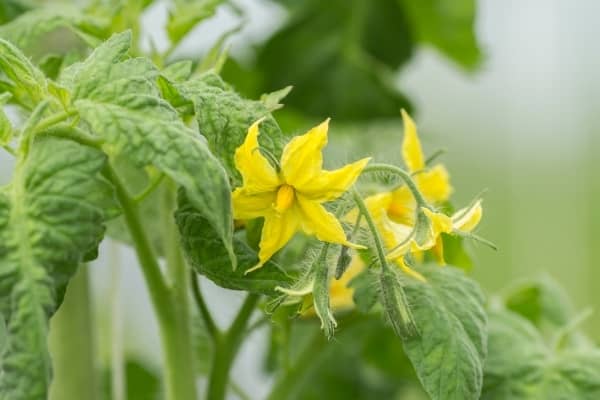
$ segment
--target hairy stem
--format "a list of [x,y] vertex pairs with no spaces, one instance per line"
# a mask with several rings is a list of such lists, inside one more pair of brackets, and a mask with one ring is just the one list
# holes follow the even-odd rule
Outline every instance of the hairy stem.
[[225,334],[217,336],[214,359],[209,379],[207,395],[207,399],[214,400],[224,400],[229,381],[229,373],[246,332],[246,326],[259,299],[259,295],[250,293],[246,298],[232,324]]
[[363,173],[374,172],[385,172],[394,174],[398,176],[403,180],[414,197],[418,207],[427,207],[427,203],[420,191],[418,189],[410,174],[402,169],[398,167],[392,165],[386,164],[370,164],[364,168]]
[[378,259],[379,260],[383,271],[388,268],[388,266],[384,246],[381,237],[373,219],[364,201],[356,189],[354,189],[353,196],[355,202],[360,212],[364,217],[371,232],[375,245]]
[[111,167],[107,167],[105,175],[113,183],[117,197],[121,204],[125,218],[149,292],[151,300],[158,319],[164,355],[166,396],[166,400],[196,400],[195,381],[191,364],[192,355],[186,337],[185,329],[178,315],[176,302],[177,296],[173,295],[165,281],[147,235],[142,226],[138,210],[126,189],[115,172]]

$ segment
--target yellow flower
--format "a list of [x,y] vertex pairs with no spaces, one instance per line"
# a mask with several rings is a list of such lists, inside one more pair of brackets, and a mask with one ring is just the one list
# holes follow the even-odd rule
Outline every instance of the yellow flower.
[[356,180],[370,159],[365,158],[336,170],[328,171],[322,169],[322,149],[327,143],[328,120],[302,135],[295,137],[285,146],[281,158],[279,170],[276,170],[260,152],[258,140],[260,121],[255,122],[249,129],[244,142],[235,152],[235,163],[243,178],[243,186],[234,190],[233,196],[234,219],[243,219],[264,218],[259,254],[259,263],[246,272],[258,269],[286,244],[297,231],[301,230],[308,234],[313,234],[320,240],[356,248],[360,247],[348,241],[340,223],[335,216],[326,210],[321,203],[333,200],[341,196]]
[[[408,170],[413,176],[416,185],[419,190],[427,202],[431,204],[440,204],[448,200],[453,190],[449,182],[449,175],[444,165],[438,164],[430,168],[426,168],[425,159],[417,132],[416,125],[409,115],[403,110],[401,110],[404,126],[404,137],[402,145],[402,154],[404,162]],[[411,192],[405,185],[392,192],[392,198],[389,205],[388,214],[391,219],[399,223],[413,225],[416,212],[416,202]]]
[[[419,232],[422,237],[418,238],[413,236],[413,230],[416,222],[417,210],[417,203],[413,195],[407,186],[403,186],[394,191],[376,194],[365,199],[366,205],[373,217],[386,247],[390,253],[390,257],[403,271],[419,280],[425,280],[423,276],[406,265],[404,258],[406,254],[411,253],[418,258],[422,256],[422,251],[431,250],[441,264],[445,264],[443,253],[443,245],[441,233],[468,232],[475,228],[481,218],[482,212],[480,201],[476,202],[471,208],[460,210],[451,217],[442,213],[434,212],[424,207],[419,212],[425,217]],[[425,164],[425,157],[422,150],[415,123],[403,109],[402,114],[404,125],[404,138],[402,146],[402,155],[407,168],[412,175],[418,189],[429,204],[440,204],[448,200],[452,192],[452,188],[449,182],[449,175],[444,165],[438,164],[431,168],[427,168]]]
[[[441,233],[454,234],[469,233],[477,226],[481,219],[483,212],[481,204],[481,200],[478,200],[469,207],[461,209],[456,212],[451,216],[425,208],[421,210],[429,222],[425,227],[425,233],[423,242],[419,243],[413,237],[404,246],[398,246],[388,255],[392,259],[401,257],[409,251],[417,252],[431,249],[441,265],[445,264],[443,256],[443,243]],[[406,227],[398,224],[393,224],[397,226],[394,228],[395,239],[400,240],[403,236],[406,243]]]

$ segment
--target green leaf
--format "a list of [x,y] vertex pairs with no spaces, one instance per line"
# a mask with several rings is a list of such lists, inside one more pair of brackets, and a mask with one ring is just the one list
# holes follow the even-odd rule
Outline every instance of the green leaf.
[[65,53],[74,49],[85,50],[86,46],[96,47],[102,40],[108,36],[108,21],[85,14],[75,7],[64,4],[60,5],[55,5],[36,8],[21,15],[7,24],[0,26],[0,37],[10,41],[35,59],[40,59],[44,55],[55,53]]
[[486,315],[483,307],[484,298],[478,285],[459,270],[452,267],[424,266],[418,271],[428,279],[426,283],[411,279],[405,282],[405,291],[419,334],[411,337],[403,338],[404,348],[413,365],[424,388],[432,399],[459,400],[478,399],[481,392],[484,360],[486,355]]
[[146,59],[125,59],[132,37],[128,32],[116,35],[94,51],[85,62],[74,65],[63,72],[63,82],[73,90],[75,107],[94,133],[101,136],[106,142],[106,149],[113,154],[121,154],[130,158],[138,168],[152,165],[186,189],[190,200],[209,222],[229,253],[232,261],[236,265],[231,243],[233,231],[231,203],[231,191],[227,175],[220,163],[211,153],[202,137],[184,124],[176,110],[168,103],[159,97],[159,92],[155,80],[159,73]]
[[322,1],[316,0],[306,0],[294,3],[294,8],[287,23],[265,43],[258,53],[257,66],[263,73],[264,83],[261,92],[270,92],[292,84],[295,88],[287,99],[287,105],[317,118],[332,117],[337,120],[361,120],[376,117],[396,117],[400,108],[410,108],[406,99],[395,88],[392,72],[411,57],[413,50],[411,35],[404,11],[397,0],[354,1],[350,4],[345,0]]
[[475,26],[476,4],[475,0],[422,0],[418,1],[404,0],[399,0],[410,17],[410,22],[417,40],[431,44],[448,57],[463,67],[471,70],[477,66],[481,58],[475,33]]
[[264,94],[261,96],[260,100],[270,112],[274,111],[283,107],[283,104],[280,103],[291,91],[293,87],[292,86],[288,86],[284,88],[270,93]]
[[0,393],[7,399],[45,399],[51,376],[51,365],[47,348],[48,320],[60,304],[67,283],[80,263],[96,248],[104,233],[105,208],[113,205],[112,188],[99,174],[107,159],[101,152],[69,141],[47,137],[36,141],[27,158],[18,162],[12,182],[0,190],[0,312],[6,318],[8,337],[0,369]]
[[179,43],[183,37],[189,33],[198,23],[214,15],[216,9],[224,0],[175,0],[174,8],[169,11],[169,17],[166,28],[170,41],[175,44]]
[[47,86],[46,79],[41,71],[37,69],[21,51],[12,44],[4,39],[0,39],[0,69],[9,81],[3,80],[0,74],[0,92],[8,92],[12,94],[14,100],[28,108],[32,109],[36,104],[42,100],[47,90]]
[[184,60],[182,61],[176,62],[169,65],[165,68],[163,70],[161,73],[164,77],[174,82],[180,82],[184,81],[188,79],[192,73],[193,65],[192,61],[188,60]]
[[562,326],[568,323],[573,316],[571,303],[562,288],[554,281],[549,277],[545,276],[539,279],[524,282],[512,288],[504,297],[504,301],[507,308],[532,322],[537,328],[542,328],[547,324],[554,328]]
[[547,347],[541,335],[531,323],[517,314],[507,311],[495,311],[490,314],[488,352],[488,358],[486,362],[483,393],[481,398],[486,400],[519,399],[545,400],[550,399],[571,399],[592,400],[600,397],[600,349],[572,349],[556,352]]
[[206,220],[194,207],[189,200],[187,192],[179,191],[178,209],[175,214],[184,252],[189,263],[195,271],[207,277],[221,287],[237,290],[243,290],[255,293],[273,294],[276,286],[289,286],[293,279],[283,271],[279,265],[272,261],[267,262],[262,268],[246,275],[244,272],[257,264],[258,260],[257,252],[250,248],[244,239],[244,232],[237,232],[234,236],[234,249],[238,264],[238,268],[233,270],[223,244],[215,237],[215,233]]
[[177,86],[181,93],[195,104],[197,121],[201,132],[207,139],[211,151],[221,160],[234,182],[234,186],[239,186],[241,182],[241,177],[235,166],[234,159],[235,149],[243,143],[250,125],[259,119],[265,117],[260,127],[261,134],[259,138],[261,146],[277,156],[281,153],[285,141],[285,137],[274,118],[270,115],[269,111],[262,102],[245,99],[229,88],[217,75],[208,73],[200,79],[193,80]]

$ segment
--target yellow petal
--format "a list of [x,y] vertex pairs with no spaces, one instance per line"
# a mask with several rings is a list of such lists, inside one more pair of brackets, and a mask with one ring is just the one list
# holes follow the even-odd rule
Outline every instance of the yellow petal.
[[308,234],[314,234],[319,240],[327,242],[341,244],[355,248],[364,248],[361,246],[348,242],[344,231],[340,223],[334,215],[326,210],[322,205],[315,201],[306,198],[299,194],[297,197],[298,205],[301,215],[301,222],[303,230]]
[[404,257],[400,257],[396,259],[395,260],[396,264],[407,274],[412,277],[423,282],[426,282],[426,279],[419,273],[407,265],[406,264],[403,258]]
[[453,214],[452,218],[452,222],[454,229],[464,232],[469,232],[473,230],[479,223],[482,217],[482,211],[481,200],[477,200],[470,208],[464,208],[460,210]]
[[388,216],[395,222],[407,225],[414,225],[416,208],[416,202],[411,192],[406,186],[403,186],[392,192],[392,198],[388,208]]
[[387,211],[390,206],[393,196],[391,192],[385,192],[383,193],[379,193],[368,197],[364,199],[365,205],[372,217],[376,222],[382,219],[387,213]]
[[402,154],[405,163],[410,172],[415,172],[423,169],[425,166],[424,156],[422,150],[415,123],[404,109],[401,112],[404,125],[404,137],[402,147]]
[[444,254],[443,239],[441,235],[437,238],[436,243],[432,249],[432,252],[437,262],[441,265],[446,265],[446,260],[445,262]]
[[266,158],[260,153],[258,139],[259,131],[259,127],[260,120],[251,125],[244,142],[241,146],[236,149],[235,156],[235,164],[242,176],[243,180],[243,186],[248,194],[264,192],[273,190],[280,184],[280,180],[276,171]]
[[279,250],[287,243],[298,229],[299,225],[299,214],[295,208],[291,208],[284,213],[271,212],[265,216],[264,224],[262,230],[261,239],[259,245],[259,263],[245,272],[248,273],[261,267]]
[[448,200],[453,190],[449,182],[449,175],[446,169],[443,165],[439,164],[428,170],[416,174],[414,178],[418,188],[429,203],[438,204],[442,203]]
[[388,259],[394,260],[402,257],[409,252],[413,246],[414,240],[410,237],[412,233],[413,227],[396,223],[388,219],[384,223],[382,226],[378,228],[388,252]]
[[354,289],[348,286],[352,279],[364,270],[365,265],[359,256],[354,256],[348,268],[339,280],[332,279],[330,285],[330,306],[334,311],[347,309],[354,307],[353,297]]
[[251,219],[265,216],[266,215],[271,212],[274,200],[275,200],[275,192],[267,192],[252,194],[248,194],[244,188],[237,188],[232,194],[234,219]]
[[431,223],[431,226],[436,238],[440,233],[449,233],[453,231],[453,226],[452,219],[448,216],[442,213],[438,212],[431,211],[430,209],[423,207],[422,210],[429,219]]
[[285,147],[282,154],[281,165],[282,173],[286,183],[298,188],[307,186],[322,170],[322,155],[321,150],[327,143],[327,135],[329,118],[326,121],[313,128],[303,135],[294,137]]
[[300,185],[296,184],[296,189],[307,198],[321,202],[334,200],[342,195],[349,187],[353,185],[370,159],[371,158],[365,158],[358,161],[333,171],[319,171],[317,175],[312,180],[304,182]]

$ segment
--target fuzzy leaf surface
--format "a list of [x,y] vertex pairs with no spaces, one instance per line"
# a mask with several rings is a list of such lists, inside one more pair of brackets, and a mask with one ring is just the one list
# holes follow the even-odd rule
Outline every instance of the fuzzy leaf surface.
[[196,116],[201,133],[207,138],[210,149],[222,162],[237,186],[241,184],[240,174],[235,167],[234,159],[235,149],[243,143],[249,127],[260,118],[265,118],[260,127],[261,134],[259,138],[261,146],[276,156],[280,155],[285,141],[285,137],[275,120],[271,115],[267,107],[260,101],[249,100],[242,97],[232,89],[215,74],[209,73],[198,79],[193,80],[177,86],[183,96],[191,100],[194,104],[196,111]]
[[16,47],[7,40],[0,39],[0,80],[0,92],[7,92],[11,93],[15,101],[31,109],[42,100],[47,91],[47,84],[46,79],[42,72],[34,66],[28,58]]
[[113,206],[112,188],[99,174],[107,159],[101,152],[69,141],[52,138],[44,138],[37,141],[28,156],[27,160],[17,168],[12,182],[0,190],[0,312],[6,320],[7,337],[0,365],[0,393],[3,399],[34,400],[45,398],[51,377],[51,364],[47,348],[48,320],[60,305],[66,285],[80,263],[93,253],[103,236],[107,208]]
[[212,227],[234,261],[231,245],[233,229],[230,188],[227,174],[219,162],[211,153],[202,137],[184,124],[176,110],[167,102],[160,97],[156,82],[158,72],[147,59],[126,58],[131,42],[131,34],[127,32],[114,36],[95,50],[87,60],[66,70],[63,75],[63,82],[73,90],[75,107],[94,133],[102,137],[107,142],[106,149],[109,153],[127,155],[139,169],[151,164],[186,189],[190,200]]
[[206,220],[193,206],[184,192],[180,190],[177,210],[175,215],[181,238],[183,249],[190,266],[197,272],[205,276],[221,287],[236,290],[243,290],[255,293],[273,294],[276,286],[289,286],[292,280],[275,262],[269,261],[260,269],[245,275],[244,272],[258,263],[258,257],[256,251],[249,246],[244,239],[244,232],[239,232],[234,235],[234,249],[238,264],[237,269],[233,270],[222,243],[216,238],[213,230]]
[[484,362],[486,357],[487,339],[486,329],[487,319],[484,308],[484,297],[478,285],[473,281],[465,276],[463,272],[453,267],[426,266],[418,269],[427,279],[426,283],[412,279],[406,282],[405,291],[419,334],[411,337],[403,338],[405,352],[411,361],[424,388],[433,400],[457,400],[478,399],[481,392]]

